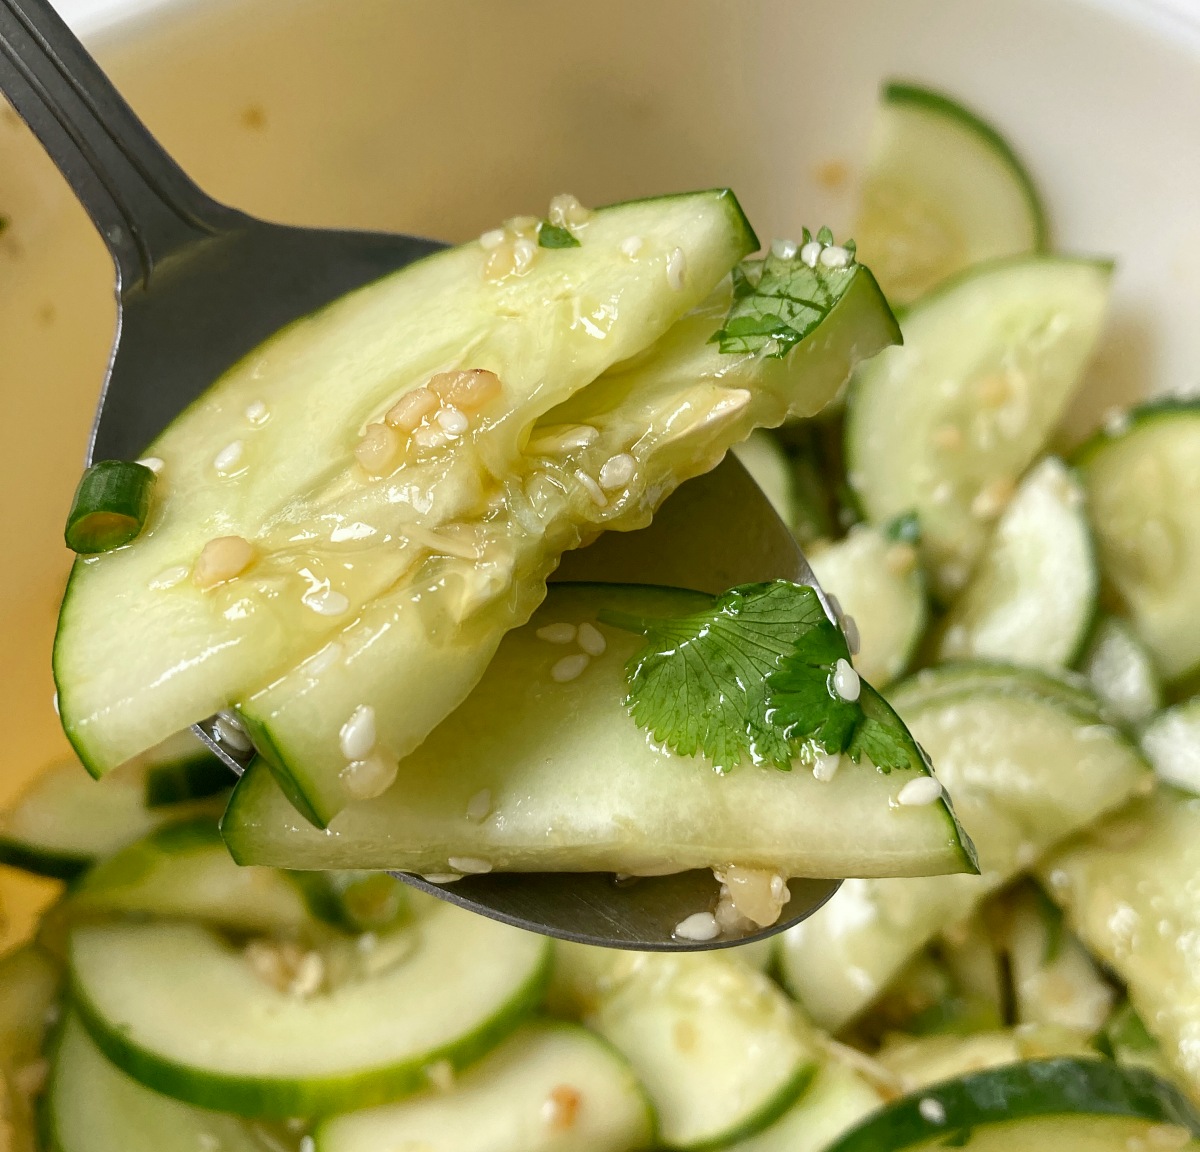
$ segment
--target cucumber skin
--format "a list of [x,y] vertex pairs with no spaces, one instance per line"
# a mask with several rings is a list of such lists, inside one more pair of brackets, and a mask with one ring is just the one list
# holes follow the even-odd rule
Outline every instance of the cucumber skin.
[[95,862],[90,858],[42,851],[19,842],[0,839],[0,864],[42,877],[69,882],[83,874]]
[[[877,1113],[828,1148],[825,1152],[891,1152],[939,1138],[952,1148],[959,1137],[982,1125],[1066,1114],[1129,1116],[1181,1126],[1200,1136],[1200,1115],[1178,1089],[1143,1069],[1121,1068],[1107,1061],[1068,1057],[1011,1064],[966,1076],[904,1097]],[[929,1098],[941,1104],[947,1117],[943,1124],[932,1123],[921,1114],[920,1105]]]
[[663,1148],[671,1148],[683,1152],[714,1152],[740,1141],[751,1138],[769,1127],[777,1121],[799,1101],[814,1081],[821,1068],[819,1061],[813,1061],[799,1067],[793,1077],[782,1085],[774,1098],[738,1126],[699,1142],[676,1145],[663,1144]]
[[71,971],[67,972],[71,1002],[95,1044],[116,1067],[149,1088],[196,1106],[257,1119],[286,1119],[297,1116],[320,1116],[389,1103],[428,1086],[425,1068],[444,1059],[458,1071],[482,1057],[537,1009],[549,985],[553,954],[547,938],[539,966],[502,1011],[456,1043],[423,1055],[418,1063],[362,1070],[351,1075],[284,1081],[203,1072],[154,1055],[128,1040],[119,1027],[109,1027],[86,997]]
[[1178,415],[1200,415],[1200,396],[1165,396],[1136,406],[1129,410],[1119,430],[1111,432],[1103,426],[1085,440],[1071,455],[1070,462],[1079,471],[1084,471],[1099,451],[1109,444],[1124,437],[1127,433],[1143,425]]

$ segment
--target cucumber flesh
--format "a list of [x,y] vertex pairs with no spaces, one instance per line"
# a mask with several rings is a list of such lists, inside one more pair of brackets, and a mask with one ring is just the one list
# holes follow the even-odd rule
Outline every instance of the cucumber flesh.
[[[502,871],[616,871],[633,874],[740,864],[771,869],[785,876],[906,875],[972,868],[946,800],[919,807],[899,807],[892,802],[912,772],[884,773],[847,759],[831,781],[820,781],[799,764],[790,773],[748,762],[721,776],[701,758],[680,756],[647,740],[625,709],[625,664],[644,644],[642,637],[596,622],[600,608],[647,616],[683,614],[708,599],[684,590],[619,585],[555,584],[530,623],[509,633],[472,696],[400,764],[397,782],[381,797],[349,805],[326,832],[315,830],[296,813],[264,765],[256,764],[242,777],[222,821],[223,835],[237,861],[298,869],[385,868],[436,874],[456,871],[451,860],[467,856]],[[556,684],[553,667],[578,647],[548,642],[537,634],[543,627],[591,622],[607,644],[576,679]]]
[[1047,241],[1044,213],[1029,173],[999,132],[970,110],[945,95],[926,88],[893,82],[885,86],[876,118],[854,234],[860,251],[874,268],[889,299],[897,306],[907,306],[942,280],[982,261],[1046,249]]
[[111,1061],[148,1086],[193,1104],[249,1116],[282,1118],[353,1110],[391,1101],[425,1085],[428,1066],[445,1060],[456,1068],[480,1056],[518,1024],[541,996],[549,954],[546,940],[434,901],[406,931],[412,933],[412,948],[384,970],[303,999],[259,977],[242,954],[205,927],[186,923],[121,923],[75,926],[69,948],[73,998],[90,1033]]
[[1139,725],[1150,719],[1162,706],[1162,691],[1158,675],[1149,652],[1125,620],[1115,617],[1106,617],[1099,622],[1080,666],[1100,700],[1119,720],[1131,725]]
[[770,502],[784,523],[790,526],[796,523],[799,514],[795,480],[791,463],[778,440],[770,430],[757,429],[746,439],[731,449]]
[[1159,778],[1174,787],[1195,795],[1200,795],[1200,698],[1194,698],[1170,708],[1156,716],[1144,729],[1140,738],[1141,745]]
[[428,1092],[402,1102],[335,1117],[320,1125],[315,1134],[317,1152],[378,1152],[382,1149],[419,1149],[423,1152],[622,1152],[653,1144],[654,1121],[650,1105],[627,1064],[609,1045],[577,1025],[541,1022],[524,1026],[460,1078],[449,1092]]
[[906,701],[904,690],[897,692],[898,710],[938,766],[939,777],[954,797],[957,815],[976,843],[982,875],[847,881],[823,909],[783,934],[779,962],[784,981],[817,1024],[837,1032],[868,1006],[910,958],[943,929],[967,917],[986,895],[1029,866],[1056,843],[1083,828],[1148,784],[1149,770],[1136,749],[1116,731],[1052,698],[1010,690],[1001,679],[983,686],[967,668],[961,697],[951,693]]
[[1012,662],[1051,670],[1074,664],[1086,642],[1096,613],[1099,579],[1082,487],[1062,462],[1052,457],[1043,461],[1025,478],[1000,520],[974,574],[946,618],[938,653],[941,660],[979,658]]
[[[758,245],[731,193],[720,190],[619,205],[593,214],[582,247],[540,251],[526,274],[492,281],[484,272],[489,253],[477,242],[440,252],[351,294],[284,330],[240,362],[170,426],[149,450],[165,461],[159,502],[148,528],[132,545],[75,565],[60,619],[54,659],[64,727],[84,762],[97,774],[271,682],[356,621],[359,631],[383,629],[384,600],[406,601],[418,587],[442,586],[404,616],[421,693],[406,700],[416,728],[387,733],[404,755],[466,691],[475,662],[461,658],[460,646],[487,660],[490,636],[536,597],[538,581],[557,556],[557,541],[534,539],[528,559],[536,575],[511,567],[506,544],[524,542],[527,532],[510,515],[483,527],[494,491],[486,475],[523,480],[523,437],[537,418],[615,363],[641,351],[713,290],[739,258]],[[502,392],[480,411],[474,431],[404,464],[402,500],[391,499],[397,480],[367,476],[353,454],[366,424],[379,421],[398,399],[441,370],[490,369],[502,380]],[[253,542],[256,558],[245,575],[204,591],[187,577],[207,542],[234,535]],[[676,291],[666,266],[678,247],[687,269]],[[636,260],[620,250],[631,234],[644,241]],[[455,643],[431,643],[433,633],[466,629]],[[460,559],[477,544],[487,554],[485,566]]]
[[921,639],[928,618],[924,582],[911,544],[891,539],[885,531],[866,525],[855,525],[843,539],[818,550],[813,548],[808,558],[821,587],[837,597],[843,610],[854,618],[862,646],[854,658],[854,667],[876,687],[886,686],[905,672]]
[[914,511],[921,525],[921,547],[935,593],[947,599],[962,589],[986,543],[989,527],[1016,481],[1038,455],[1077,386],[1100,331],[1109,292],[1111,266],[1105,262],[1036,255],[985,265],[953,280],[915,306],[903,319],[904,347],[889,349],[857,373],[847,400],[846,453],[849,480],[869,521],[880,524]]
[[1193,400],[1161,401],[1136,410],[1113,428],[1102,432],[1082,448],[1077,459],[1087,486],[1103,570],[1127,603],[1135,627],[1166,680],[1181,679],[1200,665],[1200,402]]

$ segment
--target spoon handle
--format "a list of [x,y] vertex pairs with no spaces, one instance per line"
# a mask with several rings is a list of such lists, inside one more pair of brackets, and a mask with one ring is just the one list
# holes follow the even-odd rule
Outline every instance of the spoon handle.
[[154,267],[181,246],[226,229],[239,215],[209,199],[162,149],[47,0],[0,0],[0,87],[45,148],[89,214],[115,260],[119,294],[146,287]]

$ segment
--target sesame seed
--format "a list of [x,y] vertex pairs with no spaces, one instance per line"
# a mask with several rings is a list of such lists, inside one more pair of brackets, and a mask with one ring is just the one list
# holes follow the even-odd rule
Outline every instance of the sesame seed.
[[669,256],[666,268],[668,282],[673,291],[682,291],[685,285],[686,267],[686,259],[682,248],[676,247]]
[[575,640],[577,632],[576,626],[568,622],[560,622],[540,627],[535,634],[538,638],[553,644],[569,644]]
[[237,470],[241,462],[244,451],[244,443],[240,440],[234,440],[216,454],[213,460],[213,465],[217,472],[223,475],[227,475]]
[[227,710],[221,710],[213,724],[213,732],[219,742],[227,745],[239,752],[245,753],[250,751],[253,745],[241,724],[240,719],[233,713]]
[[602,508],[607,505],[607,498],[600,486],[595,479],[582,469],[578,469],[575,473],[575,478],[587,493],[595,505]]
[[933,1097],[924,1097],[919,1101],[918,1108],[920,1114],[928,1123],[941,1125],[946,1122],[946,1112],[942,1103]]
[[634,476],[636,469],[636,460],[630,453],[619,453],[609,458],[602,466],[599,473],[599,482],[602,489],[609,491],[625,487]]
[[435,419],[442,429],[450,436],[454,437],[466,432],[469,427],[469,421],[466,415],[453,406],[445,406],[436,413]]
[[897,803],[903,806],[925,806],[934,803],[940,799],[943,793],[940,783],[933,776],[920,776],[910,780],[902,787],[897,796]]
[[161,572],[149,582],[148,587],[153,590],[159,590],[171,588],[178,584],[187,577],[189,569],[185,566],[180,565],[167,568]]
[[316,1152],[316,1145],[315,1138],[311,1135],[305,1135],[299,1143],[298,1152]]
[[815,268],[822,251],[822,246],[819,241],[812,240],[806,243],[800,250],[800,259],[807,266],[811,268]]
[[550,200],[548,218],[553,225],[564,228],[577,227],[584,224],[590,219],[592,212],[582,204],[574,195],[565,193],[557,195]]
[[841,756],[837,753],[822,753],[817,756],[812,768],[812,774],[818,782],[828,782],[832,780],[841,766]]
[[458,873],[439,873],[423,874],[421,878],[428,882],[434,884],[442,885],[449,884],[462,879],[462,875]]
[[363,704],[357,707],[348,719],[342,725],[339,732],[339,746],[344,756],[349,760],[363,760],[370,754],[376,743],[376,732],[375,711],[372,706]]
[[152,456],[140,459],[136,462],[150,470],[157,475],[161,473],[166,463],[161,458]]
[[798,250],[797,244],[793,241],[789,239],[775,239],[771,245],[771,251],[772,255],[779,259],[788,260],[794,258]]
[[820,256],[820,262],[823,266],[831,268],[843,268],[851,264],[851,253],[845,248],[840,246],[832,245],[822,249]]
[[983,486],[973,499],[971,506],[971,515],[978,519],[992,519],[999,515],[1011,500],[1015,492],[1015,482],[1009,477],[1000,477]]
[[52,703],[53,708],[56,715],[61,715],[60,700],[58,691],[53,692]]
[[492,863],[485,859],[472,857],[452,856],[447,859],[450,867],[463,874],[485,874],[492,871]]
[[260,400],[256,400],[248,405],[245,410],[244,414],[247,420],[253,424],[260,424],[266,420],[269,414],[269,411],[265,403]]
[[579,625],[577,638],[579,646],[586,654],[592,657],[599,657],[605,652],[607,644],[604,636],[595,626],[588,622],[584,622]]
[[550,671],[551,678],[558,683],[566,683],[576,679],[586,670],[591,658],[584,652],[563,657],[554,664]]
[[343,614],[349,609],[350,603],[348,597],[341,593],[328,588],[322,588],[316,591],[305,594],[302,599],[305,605],[322,616],[335,616]]
[[858,701],[861,689],[861,682],[860,678],[849,662],[842,658],[838,658],[832,678],[833,688],[837,695],[848,702]]
[[634,235],[628,237],[620,243],[620,251],[631,260],[635,260],[642,248],[644,243],[643,239],[639,236]]
[[675,926],[673,935],[681,939],[698,942],[706,942],[714,939],[720,934],[720,928],[714,916],[708,912],[697,912],[687,917]]
[[354,800],[366,800],[375,798],[387,790],[395,780],[398,770],[398,760],[375,750],[367,758],[351,761],[338,775],[348,795]]
[[1115,407],[1108,410],[1104,417],[1103,425],[1105,433],[1111,437],[1118,437],[1128,430],[1130,422],[1128,411]]
[[367,425],[362,436],[354,448],[354,456],[368,475],[375,477],[384,476],[394,470],[401,452],[401,443],[397,430],[385,423],[372,423]]
[[540,222],[537,216],[527,214],[512,217],[505,221],[505,227],[514,237],[536,238],[537,232]]
[[951,501],[954,494],[954,489],[952,484],[947,481],[943,481],[936,486],[931,493],[931,502],[937,505],[942,505]]
[[468,802],[466,813],[468,819],[474,821],[481,821],[489,814],[492,808],[492,795],[490,790],[485,788],[474,794]]
[[507,234],[504,228],[496,228],[484,232],[479,238],[480,245],[486,250],[490,251],[500,246],[507,238]]
[[843,632],[851,655],[857,655],[861,649],[861,635],[855,618],[847,613],[843,613],[841,619]]

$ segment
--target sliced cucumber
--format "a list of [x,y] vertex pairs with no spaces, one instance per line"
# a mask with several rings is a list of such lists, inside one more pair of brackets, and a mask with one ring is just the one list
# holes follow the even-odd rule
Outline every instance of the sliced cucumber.
[[[165,461],[150,525],[132,545],[76,564],[60,618],[54,661],[64,726],[85,763],[98,774],[269,683],[355,622],[348,646],[360,635],[407,633],[398,646],[414,668],[384,739],[402,756],[463,696],[505,626],[528,610],[565,539],[547,540],[513,516],[518,490],[501,493],[507,514],[485,529],[496,475],[519,485],[534,474],[522,450],[531,423],[611,365],[642,350],[706,297],[757,242],[732,194],[720,190],[623,204],[592,215],[582,247],[540,251],[523,274],[488,278],[489,251],[477,242],[439,253],[355,292],[286,329],[234,367],[162,434],[149,451]],[[440,371],[479,368],[499,375],[501,394],[484,401],[473,430],[450,445],[430,445],[404,466],[404,484],[368,475],[354,456],[366,424],[380,421],[399,399]],[[253,563],[245,575],[204,590],[189,578],[206,543],[235,536],[253,542]],[[218,563],[219,547],[201,567],[214,580],[247,564],[245,550]],[[390,614],[419,588],[443,586],[389,628]],[[357,699],[322,734],[332,742]],[[621,248],[632,235],[643,243],[633,260]],[[460,558],[478,548],[487,556],[479,567]],[[571,494],[596,511],[586,491],[576,482]],[[392,670],[393,684],[406,680],[401,664]]]
[[410,890],[403,882],[384,872],[357,870],[341,870],[332,872],[298,871],[289,873],[289,878],[300,890],[313,916],[347,933],[356,933],[388,931],[403,924],[413,912],[408,897]]
[[56,1152],[269,1152],[269,1145],[257,1138],[244,1121],[235,1117],[196,1108],[151,1091],[110,1064],[96,1046],[74,1014],[66,1022],[55,1049],[48,1093],[46,1126]]
[[1133,411],[1126,419],[1100,433],[1080,450],[1077,460],[1087,485],[1103,570],[1126,601],[1138,633],[1152,653],[1161,673],[1169,680],[1180,679],[1200,666],[1200,509],[1200,400],[1163,400]]
[[911,84],[892,82],[884,87],[874,129],[854,236],[893,305],[906,306],[944,279],[982,261],[1046,249],[1048,237],[1044,213],[1031,178],[1007,141],[978,115],[942,93]]
[[145,773],[145,797],[147,808],[180,803],[213,795],[231,787],[232,775],[229,767],[207,748],[190,729],[169,738],[152,751],[139,759]]
[[480,1056],[516,1026],[537,1001],[544,986],[549,953],[546,940],[434,901],[412,925],[413,947],[386,970],[303,999],[267,983],[237,951],[208,929],[187,923],[80,925],[70,935],[70,967],[74,1000],[95,1041],[116,1065],[148,1086],[194,1104],[250,1116],[282,1118],[351,1110],[388,1102],[424,1085],[428,1066],[445,1060],[457,1068]]
[[1149,652],[1125,620],[1109,616],[1099,622],[1080,666],[1102,703],[1120,720],[1131,725],[1141,725],[1162,707],[1162,691],[1157,672]]
[[[913,773],[881,774],[868,764],[846,762],[831,781],[820,781],[800,765],[790,772],[747,763],[722,776],[701,759],[680,756],[647,740],[625,710],[625,664],[644,643],[641,637],[596,622],[602,607],[637,615],[671,615],[708,600],[693,592],[623,585],[555,584],[530,624],[509,633],[474,693],[400,767],[396,782],[383,797],[350,805],[324,833],[310,826],[295,812],[265,767],[257,764],[244,775],[222,821],[222,831],[237,861],[303,869],[390,868],[427,874],[453,872],[456,857],[486,861],[493,870],[661,872],[662,868],[722,867],[732,862],[773,869],[787,876],[922,874],[972,867],[944,797],[922,807],[897,807],[892,801]],[[584,623],[597,627],[607,646],[577,678],[557,684],[552,671],[577,646],[551,643],[538,635],[545,626]],[[872,708],[881,702],[864,688]]]
[[795,478],[791,463],[780,443],[773,433],[765,429],[757,429],[745,440],[733,447],[734,453],[769,500],[782,520],[790,526],[796,523],[799,514]]
[[449,1092],[429,1092],[402,1102],[331,1118],[316,1129],[316,1152],[380,1152],[384,1149],[419,1149],[423,1152],[622,1152],[652,1145],[655,1124],[649,1102],[626,1062],[611,1047],[586,1029],[568,1024],[541,1022],[524,1026],[460,1078]]
[[649,1095],[658,1116],[660,1144],[671,1149],[719,1148],[767,1127],[793,1104],[818,1070],[816,1039],[778,987],[766,977],[715,953],[626,954],[608,975],[598,1004],[586,1021],[626,1056]]
[[783,935],[779,961],[785,983],[819,1025],[837,1031],[869,1005],[907,961],[941,930],[965,918],[989,892],[1032,864],[1053,845],[1119,805],[1150,782],[1149,769],[1134,746],[1113,729],[1057,699],[1038,693],[1039,674],[1030,673],[1025,692],[1012,689],[1023,679],[1018,672],[982,680],[968,664],[960,696],[948,690],[949,674],[943,674],[941,695],[910,694],[902,684],[895,695],[900,713],[938,766],[938,775],[955,799],[956,813],[976,843],[983,875],[847,881],[824,908]]
[[861,644],[854,660],[855,668],[877,688],[889,684],[906,670],[925,629],[927,611],[924,583],[912,544],[892,539],[886,531],[865,525],[855,525],[844,538],[821,549],[810,551],[809,562],[822,587],[837,597],[843,610],[853,617]]
[[1096,611],[1099,579],[1081,484],[1059,459],[1043,460],[1023,481],[1001,518],[972,578],[947,615],[939,649],[940,659],[986,658],[1051,669],[1070,666],[1078,659],[1091,631]]
[[1187,944],[1200,934],[1200,905],[1195,898],[1195,879],[1200,870],[1200,799],[1161,787],[1157,794],[1116,815],[1043,863],[1039,870],[1049,893],[1065,910],[1068,922],[1092,953],[1111,968],[1127,985],[1130,1000],[1176,1073],[1194,1093],[1200,1086],[1200,1055],[1195,1040],[1200,1031],[1200,956]]
[[1141,746],[1160,779],[1191,794],[1200,795],[1200,698],[1192,698],[1159,714],[1144,729],[1140,738]]
[[309,922],[308,910],[299,890],[283,873],[266,868],[241,868],[232,861],[213,819],[201,819],[163,827],[98,864],[81,879],[68,898],[69,907],[77,913],[110,913],[192,919],[244,932],[294,933]]
[[1065,1058],[1024,1062],[982,1071],[943,1083],[891,1103],[829,1147],[828,1152],[898,1152],[902,1149],[937,1149],[968,1146],[988,1152],[1015,1152],[1026,1149],[1060,1149],[1064,1152],[1126,1152],[1134,1148],[1168,1144],[1176,1148],[1200,1146],[1188,1137],[1200,1133],[1200,1116],[1178,1090],[1141,1069],[1123,1069],[1105,1060]]
[[1001,510],[1016,481],[1040,451],[1078,383],[1099,333],[1108,297],[1112,266],[1105,262],[1038,255],[985,265],[952,281],[914,307],[903,319],[904,347],[889,350],[856,374],[847,400],[846,453],[849,479],[869,520],[878,523],[915,511],[921,524],[921,545],[935,592],[946,598],[962,588],[986,543],[989,523]]

